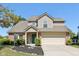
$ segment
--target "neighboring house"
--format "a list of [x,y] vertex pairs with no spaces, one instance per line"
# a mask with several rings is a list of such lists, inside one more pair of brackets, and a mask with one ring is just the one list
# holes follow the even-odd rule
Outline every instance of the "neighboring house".
[[36,38],[41,38],[42,44],[65,44],[66,40],[70,37],[69,35],[69,31],[70,31],[65,25],[64,23],[66,22],[61,18],[55,18],[50,16],[46,13],[43,14],[39,16],[34,16],[30,17],[27,21],[21,21],[14,26],[13,27],[8,33],[9,37],[9,39],[15,40],[13,39],[17,37],[18,40],[20,37],[24,39],[25,41],[25,45],[30,44],[34,44],[35,38],[38,37]]

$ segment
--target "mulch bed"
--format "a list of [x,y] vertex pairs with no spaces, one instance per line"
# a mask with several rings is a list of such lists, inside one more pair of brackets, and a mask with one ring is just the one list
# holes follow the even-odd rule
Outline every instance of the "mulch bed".
[[18,51],[24,52],[27,53],[31,53],[43,56],[44,54],[43,50],[42,50],[41,46],[32,46],[26,45],[28,46],[16,46],[13,48],[11,49]]

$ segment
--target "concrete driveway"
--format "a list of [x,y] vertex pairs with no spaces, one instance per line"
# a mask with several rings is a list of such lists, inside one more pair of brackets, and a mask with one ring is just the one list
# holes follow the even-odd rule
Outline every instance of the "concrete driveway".
[[42,48],[45,56],[79,56],[79,49],[78,48],[70,47],[72,46],[61,45],[57,45],[45,44],[47,45],[42,45]]

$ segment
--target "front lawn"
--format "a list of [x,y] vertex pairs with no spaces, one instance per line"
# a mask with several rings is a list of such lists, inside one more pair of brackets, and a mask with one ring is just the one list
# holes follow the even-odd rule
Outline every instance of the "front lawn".
[[34,56],[30,53],[18,52],[14,50],[12,50],[12,47],[5,47],[1,49],[0,52],[0,56]]
[[79,48],[79,45],[72,45],[72,47]]
[[[44,55],[42,48],[40,46],[41,42],[39,40],[36,47],[34,46],[27,45],[26,47],[24,44],[24,40],[22,43],[22,40],[17,40],[16,42],[16,46],[12,46],[14,45],[14,41],[11,41],[11,40],[7,38],[3,39],[5,38],[0,38],[0,56],[31,56]],[[38,47],[37,48],[37,46],[38,46]]]

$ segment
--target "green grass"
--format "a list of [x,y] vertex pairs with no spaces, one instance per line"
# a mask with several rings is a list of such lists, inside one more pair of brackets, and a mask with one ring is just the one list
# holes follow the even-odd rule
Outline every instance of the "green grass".
[[[15,50],[13,50],[11,49],[15,46],[7,45],[0,45],[0,56],[36,56],[33,54],[29,53],[19,52]],[[1,38],[0,36],[0,40],[3,40],[5,38]]]
[[72,45],[72,47],[79,48],[79,45]]
[[5,47],[0,50],[0,56],[32,56],[34,55],[30,53],[18,52],[17,51],[10,49],[13,47],[8,46],[10,47]]

